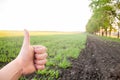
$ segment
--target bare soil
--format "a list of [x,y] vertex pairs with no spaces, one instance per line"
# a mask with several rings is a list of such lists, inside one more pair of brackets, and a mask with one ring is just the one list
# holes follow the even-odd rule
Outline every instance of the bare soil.
[[96,36],[91,36],[90,34],[87,38],[86,47],[80,54],[79,58],[75,60],[71,59],[72,65],[72,67],[68,69],[61,70],[60,76],[58,80],[120,80],[120,43],[116,42],[108,41],[102,39]]

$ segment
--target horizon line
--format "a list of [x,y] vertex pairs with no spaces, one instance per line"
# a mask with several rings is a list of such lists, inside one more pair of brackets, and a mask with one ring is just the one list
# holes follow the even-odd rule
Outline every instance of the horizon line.
[[[42,32],[87,32],[85,31],[64,31],[52,30],[32,30],[26,29],[29,31]],[[15,29],[11,30],[5,29],[0,29],[0,31],[24,31],[24,29],[22,30],[13,30]]]

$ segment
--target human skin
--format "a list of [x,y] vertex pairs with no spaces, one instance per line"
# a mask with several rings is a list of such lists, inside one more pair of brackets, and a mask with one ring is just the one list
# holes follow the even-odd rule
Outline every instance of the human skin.
[[22,45],[19,55],[15,58],[17,59],[15,59],[9,63],[0,70],[0,80],[17,80],[21,77],[20,76],[29,74],[34,72],[38,70],[43,70],[45,67],[45,65],[47,61],[47,56],[46,49],[47,51],[46,47],[39,45],[30,45],[30,39],[29,32],[26,30],[24,30],[24,38],[23,45]]

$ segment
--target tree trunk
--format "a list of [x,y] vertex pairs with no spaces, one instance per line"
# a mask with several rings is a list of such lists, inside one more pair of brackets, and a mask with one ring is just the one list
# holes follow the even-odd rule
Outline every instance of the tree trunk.
[[104,32],[102,30],[102,36],[104,36]]
[[109,36],[111,36],[111,29],[109,32]]
[[117,38],[119,38],[119,30],[118,33]]
[[118,39],[120,35],[119,30],[119,25],[118,28],[118,33],[117,37]]
[[107,35],[107,31],[105,31],[106,37]]

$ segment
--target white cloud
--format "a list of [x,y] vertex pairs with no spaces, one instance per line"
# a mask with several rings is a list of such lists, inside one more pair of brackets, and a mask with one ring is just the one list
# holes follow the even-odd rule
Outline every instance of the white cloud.
[[88,6],[89,3],[88,0],[5,0],[5,1],[1,3],[0,10],[0,29],[11,29],[24,30],[22,29],[26,28],[30,30],[43,30],[50,31],[48,30],[65,31],[84,31],[85,29],[85,25],[91,14],[89,9]]

